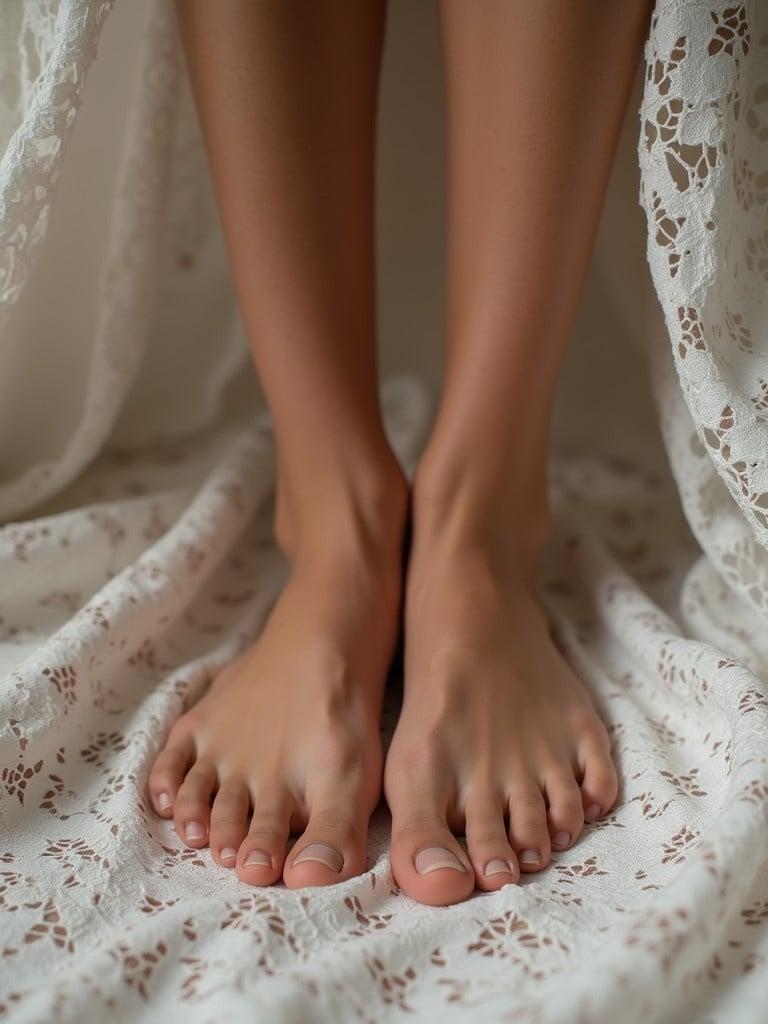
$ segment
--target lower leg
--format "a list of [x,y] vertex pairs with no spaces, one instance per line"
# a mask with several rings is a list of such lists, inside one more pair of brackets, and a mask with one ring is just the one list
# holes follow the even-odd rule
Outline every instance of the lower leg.
[[[216,679],[207,695],[175,725],[150,775],[150,791],[158,813],[174,817],[179,835],[191,846],[210,846],[214,859],[254,885],[283,879],[291,886],[338,881],[364,869],[368,817],[380,794],[381,766],[378,720],[384,682],[398,628],[401,587],[401,548],[407,500],[405,481],[384,435],[377,396],[373,256],[373,143],[378,72],[385,8],[380,0],[351,5],[341,0],[311,6],[298,0],[178,0],[178,15],[242,312],[274,425],[278,458],[277,537],[290,557],[291,575],[256,644]],[[304,831],[284,866],[288,833]]]
[[[444,391],[434,430],[416,475],[413,497],[413,544],[407,584],[405,703],[386,766],[386,791],[393,813],[393,869],[402,887],[425,902],[454,902],[478,887],[492,890],[548,863],[552,849],[572,844],[585,820],[609,809],[617,794],[606,733],[583,686],[557,651],[532,587],[537,557],[548,530],[547,479],[548,429],[557,376],[587,266],[612,159],[648,16],[648,0],[615,5],[607,0],[485,0],[481,5],[442,0],[441,15],[446,69],[450,166],[448,347]],[[469,859],[450,833],[466,830]]]
[[514,568],[529,567],[547,526],[546,465],[547,440],[556,379],[570,333],[590,255],[615,148],[648,19],[649,0],[616,4],[609,0],[486,0],[478,6],[443,0],[442,15],[449,113],[450,201],[448,344],[444,393],[436,425],[418,476],[422,509],[447,510],[446,493],[460,483],[464,501],[450,504],[452,514],[485,520],[491,507],[523,526]]
[[375,336],[373,173],[376,98],[385,13],[383,0],[352,5],[340,0],[313,6],[294,0],[231,0],[211,5],[202,0],[178,0],[179,19],[240,303],[258,372],[273,418],[278,448],[281,487],[279,531],[290,547],[297,534],[328,529],[323,502],[336,502],[334,487],[368,486],[375,467],[395,468],[383,431],[377,394]]

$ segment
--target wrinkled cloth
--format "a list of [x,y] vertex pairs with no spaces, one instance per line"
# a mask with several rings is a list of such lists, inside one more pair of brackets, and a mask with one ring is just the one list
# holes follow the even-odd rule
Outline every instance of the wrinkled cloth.
[[[123,47],[132,73],[122,78],[98,50],[117,11],[109,0],[8,1],[0,7],[0,575],[0,1016],[10,1021],[334,1021],[713,1022],[764,1022],[768,1000],[768,16],[765,4],[658,0],[645,47],[641,103],[628,110],[627,126],[647,227],[648,272],[622,273],[635,237],[610,230],[617,203],[637,203],[637,179],[615,172],[593,262],[615,320],[595,350],[564,375],[550,476],[556,528],[542,571],[541,592],[567,656],[595,694],[610,731],[622,785],[617,806],[541,874],[450,908],[424,908],[399,892],[389,871],[387,810],[375,812],[366,874],[327,889],[247,888],[203,851],[188,849],[147,804],[147,773],[172,723],[235,654],[254,641],[286,574],[271,538],[273,448],[237,310],[170,6],[159,1]],[[418,380],[387,380],[381,389],[388,433],[406,468],[412,470],[427,428],[430,403]],[[113,74],[115,95],[103,122],[89,122],[91,89],[108,88]],[[383,726],[391,734],[399,700],[394,679]]]

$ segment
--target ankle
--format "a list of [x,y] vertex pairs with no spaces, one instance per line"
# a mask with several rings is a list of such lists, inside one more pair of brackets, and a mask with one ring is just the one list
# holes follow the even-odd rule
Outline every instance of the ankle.
[[409,490],[406,478],[393,454],[389,457],[362,460],[355,465],[346,459],[333,475],[313,479],[310,474],[299,489],[284,484],[277,492],[275,509],[275,539],[290,561],[340,555],[346,551],[355,558],[390,559],[401,554],[409,503]]
[[462,470],[455,466],[440,466],[425,457],[417,470],[412,490],[414,547],[422,547],[433,553],[441,548],[448,556],[473,551],[477,557],[484,558],[496,574],[525,583],[533,581],[541,551],[549,535],[551,520],[545,479],[516,479],[515,475],[486,479],[470,464]]

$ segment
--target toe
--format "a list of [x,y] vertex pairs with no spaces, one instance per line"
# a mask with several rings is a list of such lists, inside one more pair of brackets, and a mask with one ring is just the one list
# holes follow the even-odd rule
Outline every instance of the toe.
[[502,801],[468,800],[466,812],[466,833],[468,854],[474,868],[477,888],[484,891],[494,891],[519,879],[519,868],[516,856],[509,843],[504,820],[504,809]]
[[191,736],[186,736],[174,741],[169,736],[169,742],[155,760],[149,776],[148,787],[153,807],[158,815],[169,819],[173,813],[173,805],[180,786],[187,770],[194,760],[194,743]]
[[509,836],[512,847],[516,852],[521,872],[534,872],[540,870],[548,864],[550,859],[550,841],[544,797],[540,789],[532,782],[512,789],[509,801]]
[[566,767],[554,770],[546,779],[546,795],[549,806],[548,813],[548,823],[552,849],[558,851],[566,849],[574,843],[582,831],[584,822],[584,812],[580,788],[571,770]]
[[314,772],[304,793],[308,817],[307,825],[294,846],[283,870],[283,881],[290,888],[331,885],[361,874],[367,867],[367,834],[370,815],[380,795],[380,772],[373,771],[357,745],[351,746],[344,740],[333,737],[318,748],[323,750],[323,770]]
[[248,815],[250,804],[250,796],[247,788],[243,783],[230,781],[221,784],[213,803],[210,821],[209,845],[214,860],[225,867],[234,868],[238,850],[248,831]]
[[445,815],[432,810],[416,811],[399,815],[395,807],[393,814],[391,852],[391,864],[394,878],[405,893],[421,903],[434,906],[443,906],[458,903],[469,897],[475,887],[475,874],[470,860],[447,825]]
[[189,846],[196,848],[204,847],[208,841],[210,818],[210,804],[217,780],[216,770],[212,764],[199,759],[189,770],[180,787],[173,808],[175,825],[179,837]]
[[299,888],[334,884],[360,874],[365,870],[367,862],[367,830],[369,814],[353,801],[341,801],[337,795],[335,803],[318,803],[318,809],[312,811],[306,828],[293,847],[289,860],[283,871],[283,878],[288,888]]
[[[287,796],[268,807],[258,798],[254,799],[254,810],[247,835],[239,847],[236,863],[236,872],[241,881],[250,885],[261,886],[273,884],[280,879],[285,861],[287,841],[290,833],[291,804]],[[279,791],[276,785],[272,792]]]
[[591,743],[587,745],[580,760],[580,768],[583,773],[581,785],[581,796],[586,822],[593,822],[607,812],[615,803],[618,793],[618,782],[616,770],[610,754],[610,746],[606,736],[605,743]]

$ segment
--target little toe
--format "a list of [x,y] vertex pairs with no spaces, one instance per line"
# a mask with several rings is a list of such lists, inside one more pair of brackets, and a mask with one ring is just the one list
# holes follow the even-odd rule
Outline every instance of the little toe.
[[175,824],[178,836],[190,847],[199,848],[207,846],[210,820],[210,804],[217,780],[216,770],[212,764],[198,760],[189,770],[180,787],[173,807]]
[[458,903],[468,898],[475,889],[475,873],[469,858],[447,826],[445,816],[427,811],[406,813],[400,816],[393,810],[391,853],[391,864],[394,878],[405,893],[422,904],[440,906]]
[[250,796],[247,788],[242,782],[229,782],[221,784],[213,803],[210,820],[209,846],[214,860],[225,867],[234,868],[238,850],[248,831],[248,815],[250,804]]
[[512,790],[509,800],[509,815],[510,819],[509,836],[511,845],[516,853],[521,872],[536,872],[548,865],[550,859],[551,849],[545,801],[541,790],[532,782]]
[[289,888],[332,885],[360,874],[365,870],[367,861],[367,829],[369,816],[352,802],[335,805],[321,804],[322,810],[312,811],[306,829],[297,841],[283,870],[283,880]]
[[290,833],[290,823],[291,811],[287,798],[270,809],[255,803],[254,811],[247,834],[239,848],[236,863],[236,871],[240,880],[249,885],[264,886],[273,884],[280,879],[285,861],[287,841]]
[[505,885],[519,881],[519,868],[516,856],[509,843],[505,825],[502,805],[484,802],[478,803],[470,801],[467,806],[465,827],[469,857],[474,867],[477,888],[483,891],[495,891]]
[[153,807],[157,814],[164,818],[170,818],[173,813],[173,805],[180,786],[187,770],[194,760],[194,743],[191,735],[173,742],[169,742],[156,758],[149,775],[148,787]]
[[547,815],[552,849],[556,851],[565,850],[575,842],[583,829],[584,813],[580,788],[573,774],[569,769],[564,768],[554,771],[546,780],[546,793],[549,806]]
[[614,805],[618,794],[618,778],[608,745],[591,744],[586,748],[580,762],[580,767],[583,773],[581,785],[581,796],[586,822],[595,822]]

